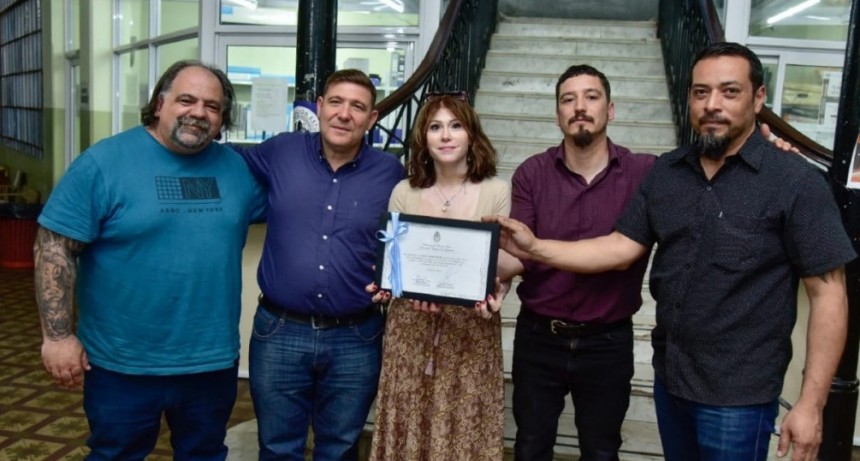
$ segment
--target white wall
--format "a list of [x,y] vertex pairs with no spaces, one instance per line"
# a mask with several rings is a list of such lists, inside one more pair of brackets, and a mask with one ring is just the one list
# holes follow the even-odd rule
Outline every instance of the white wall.
[[248,348],[251,335],[254,315],[257,307],[257,298],[260,292],[256,277],[257,269],[260,260],[266,228],[265,224],[250,225],[247,242],[243,254],[243,275],[242,308],[240,319],[240,327],[241,347],[240,354],[239,377],[248,378]]

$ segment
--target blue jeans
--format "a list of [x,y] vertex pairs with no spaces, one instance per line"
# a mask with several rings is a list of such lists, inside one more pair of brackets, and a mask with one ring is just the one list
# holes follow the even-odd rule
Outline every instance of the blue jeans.
[[621,427],[629,404],[633,366],[633,339],[632,324],[624,325],[606,332],[580,338],[569,338],[553,334],[540,322],[535,322],[527,315],[521,314],[518,319],[515,334],[512,377],[514,386],[512,403],[517,429],[514,451],[516,461],[552,461],[560,414],[564,410],[566,394],[571,394],[575,410],[575,418],[582,461],[618,461],[618,451],[621,445]]
[[359,440],[378,386],[381,363],[381,350],[384,321],[382,314],[373,316],[359,325],[317,329],[308,324],[294,322],[258,307],[255,317],[249,352],[250,389],[258,422],[260,451],[259,460],[304,460],[308,425],[312,425],[314,436],[314,461],[357,460]]
[[222,461],[226,458],[227,448],[224,444],[226,428],[237,394],[237,367],[212,372],[184,375],[160,376],[128,375],[93,366],[85,375],[83,403],[91,434],[86,443],[92,452],[85,458],[90,461],[115,460],[142,460],[153,450],[158,437],[162,415],[166,418],[170,431],[175,460]]
[[668,393],[660,379],[655,377],[654,386],[654,395],[659,431],[664,451],[665,461],[764,461],[767,456],[770,438],[774,431],[774,423],[778,410],[778,400],[764,404],[744,406],[714,406],[701,404],[674,396]]

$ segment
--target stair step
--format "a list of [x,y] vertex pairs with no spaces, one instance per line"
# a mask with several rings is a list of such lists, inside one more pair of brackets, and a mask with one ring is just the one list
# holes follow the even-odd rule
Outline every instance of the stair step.
[[[620,454],[621,459],[652,460],[662,460],[662,448],[656,422],[644,422],[625,419],[621,429],[622,440],[621,451],[625,454]],[[558,455],[579,455],[577,433],[572,414],[563,414],[559,419],[554,459],[562,459]],[[508,441],[513,442],[516,434],[516,425],[512,414],[506,411],[505,418],[505,432],[506,446]],[[626,454],[632,454],[641,457],[635,458],[625,457]]]
[[577,20],[546,18],[507,18],[498,24],[497,33],[504,35],[513,35],[526,37],[605,38],[656,38],[656,26],[654,21],[617,21]]
[[[524,160],[560,143],[563,137],[556,122],[555,85],[560,74],[572,64],[590,64],[607,75],[612,87],[611,97],[615,105],[615,118],[606,128],[612,141],[638,152],[662,153],[673,149],[677,142],[670,106],[662,56],[654,22],[597,21],[521,18],[503,18],[493,39],[475,103],[483,127],[499,155],[498,174],[507,180]],[[653,396],[653,379],[651,333],[655,323],[655,304],[648,294],[647,285],[643,289],[643,306],[634,316],[634,373],[629,407],[622,430],[623,443],[620,456],[621,461],[656,461],[662,459],[662,450],[656,424]],[[505,447],[512,447],[516,429],[511,408],[512,383],[511,371],[516,320],[520,310],[520,302],[516,294],[517,279],[502,306],[502,347],[505,376]],[[575,410],[568,395],[567,404],[561,415],[554,459],[578,459],[578,437],[574,422]]]
[[[561,71],[554,73],[503,72],[485,69],[482,74],[480,85],[480,90],[519,93],[541,93],[554,95],[556,83]],[[630,75],[639,75],[636,71],[622,75],[614,75],[606,74],[610,82],[613,97],[640,97],[644,95],[668,95],[668,90],[665,75],[657,76],[646,76],[630,77]],[[606,73],[604,69],[597,68]]]
[[637,57],[621,57],[601,55],[578,55],[574,56],[502,52],[492,50],[488,52],[485,68],[486,71],[506,72],[520,72],[525,69],[539,69],[541,74],[550,74],[558,76],[570,66],[576,64],[587,64],[596,68],[608,76],[619,76],[632,75],[650,77],[660,77],[665,75],[664,63],[660,57],[641,58]]
[[[559,142],[561,136],[553,118],[483,114],[481,118],[485,132],[492,140],[503,137],[542,139],[555,143]],[[676,134],[674,125],[670,122],[651,122],[639,121],[635,122],[613,121],[607,126],[607,132],[610,138],[615,142],[625,146],[634,142],[655,145],[673,146],[676,142]]]
[[585,38],[545,37],[526,37],[515,35],[509,35],[495,34],[492,39],[492,50],[500,52],[526,52],[545,55],[590,56],[646,57],[661,58],[662,52],[659,39],[650,38],[605,39]]
[[[475,107],[479,114],[501,114],[554,115],[556,110],[556,103],[554,94],[538,93],[516,93],[479,90],[476,96]],[[651,99],[639,98],[613,97],[612,100],[615,106],[615,120],[622,121],[657,120],[671,123],[672,119],[671,107],[668,98],[661,99],[656,97]]]

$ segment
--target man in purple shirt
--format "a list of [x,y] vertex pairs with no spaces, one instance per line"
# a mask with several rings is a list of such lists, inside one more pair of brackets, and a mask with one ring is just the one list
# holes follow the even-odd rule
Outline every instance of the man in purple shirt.
[[336,72],[327,79],[323,95],[316,101],[320,122],[320,133],[283,133],[251,149],[239,149],[254,174],[269,188],[268,228],[257,278],[262,292],[254,323],[249,353],[251,391],[259,426],[260,460],[304,460],[308,425],[312,424],[315,439],[314,460],[357,460],[357,444],[376,393],[381,361],[383,318],[363,288],[372,277],[377,243],[374,236],[381,214],[386,211],[391,190],[403,178],[403,167],[396,158],[363,143],[364,135],[376,120],[375,90],[369,78],[361,71],[349,69]]
[[[522,304],[516,327],[513,362],[513,411],[517,427],[515,454],[518,461],[551,460],[565,396],[570,393],[576,410],[575,416],[582,461],[617,460],[621,441],[620,429],[628,407],[633,373],[633,334],[631,317],[641,305],[641,285],[647,264],[647,254],[625,271],[586,275],[576,274],[531,261],[516,261],[509,270],[524,277],[517,291]],[[589,65],[574,65],[561,74],[556,86],[556,119],[564,137],[561,144],[526,160],[513,174],[511,217],[523,222],[541,239],[576,240],[608,234],[655,160],[654,155],[634,153],[609,141],[606,131],[607,123],[614,119],[614,106],[610,99],[610,85],[604,74]]]

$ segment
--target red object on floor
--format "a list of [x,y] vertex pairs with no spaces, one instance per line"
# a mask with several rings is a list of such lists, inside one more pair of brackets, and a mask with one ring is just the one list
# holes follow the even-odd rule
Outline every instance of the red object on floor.
[[35,219],[20,219],[0,218],[0,267],[14,269],[34,269],[33,247],[36,233],[37,224]]

